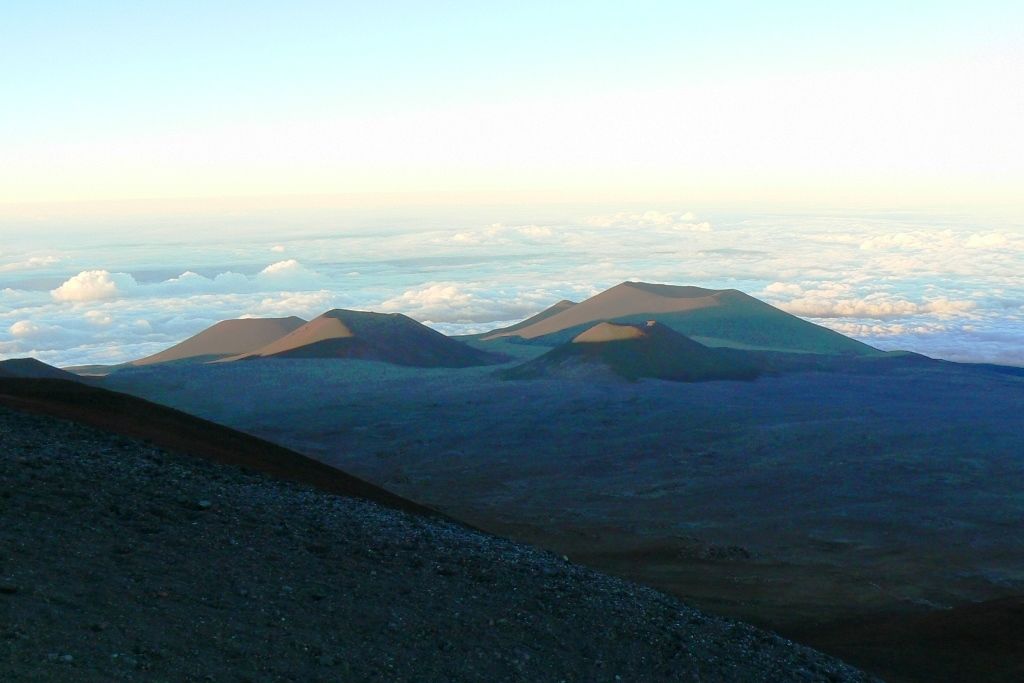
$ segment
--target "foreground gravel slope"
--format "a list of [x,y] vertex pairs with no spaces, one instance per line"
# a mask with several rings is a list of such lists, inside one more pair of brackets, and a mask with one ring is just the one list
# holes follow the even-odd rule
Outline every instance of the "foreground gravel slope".
[[64,421],[0,408],[0,681],[212,680],[217,681],[350,681],[354,680],[537,681],[691,680],[696,681],[862,681],[866,677],[838,661],[754,628],[704,615],[660,593],[588,570],[533,548],[373,504],[335,496],[182,455]]

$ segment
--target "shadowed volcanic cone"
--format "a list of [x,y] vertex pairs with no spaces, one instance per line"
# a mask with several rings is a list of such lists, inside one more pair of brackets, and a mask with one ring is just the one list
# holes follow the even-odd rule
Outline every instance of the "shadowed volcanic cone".
[[737,290],[712,290],[697,287],[625,282],[581,302],[539,319],[482,335],[483,340],[512,337],[547,345],[555,345],[571,340],[596,322],[641,323],[653,319],[685,335],[696,338],[709,346],[730,346],[780,351],[864,355],[876,352],[872,347],[787,313]]
[[337,309],[327,312],[285,336],[251,353],[223,359],[227,361],[266,358],[344,358],[381,361],[402,365],[424,367],[465,367],[489,364],[499,360],[496,355],[477,350],[442,334],[402,314],[390,314]]
[[505,373],[505,378],[516,379],[555,377],[587,379],[610,375],[632,380],[644,377],[678,381],[696,381],[753,379],[758,373],[756,367],[733,354],[727,356],[700,344],[654,320],[642,325],[600,323],[586,330],[571,341]]
[[78,376],[32,358],[20,358],[0,361],[0,378],[50,379],[62,379],[74,381],[80,380]]
[[253,352],[301,327],[306,321],[300,318],[294,316],[285,318],[262,318],[239,319],[221,321],[201,332],[161,352],[132,362],[131,365],[139,366],[186,360],[197,362],[208,361]]

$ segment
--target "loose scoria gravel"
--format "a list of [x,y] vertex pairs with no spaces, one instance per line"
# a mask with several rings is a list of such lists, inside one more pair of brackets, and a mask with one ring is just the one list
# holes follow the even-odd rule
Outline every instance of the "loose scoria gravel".
[[281,482],[63,421],[0,408],[0,681],[362,681],[865,681],[865,675],[834,659],[752,627],[703,614],[664,594],[592,571],[545,552],[461,527]]

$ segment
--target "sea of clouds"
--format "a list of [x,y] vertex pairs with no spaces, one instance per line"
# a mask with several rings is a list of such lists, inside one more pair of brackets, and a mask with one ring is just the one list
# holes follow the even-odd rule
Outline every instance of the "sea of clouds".
[[750,215],[709,211],[657,210],[545,212],[542,220],[523,220],[523,210],[487,217],[481,210],[468,217],[352,224],[343,218],[319,220],[315,226],[229,227],[191,223],[156,230],[22,230],[0,242],[0,358],[31,356],[60,366],[127,361],[158,351],[226,318],[298,315],[307,319],[337,307],[405,313],[449,334],[482,331],[526,317],[563,298],[580,300],[626,279],[742,290],[790,312],[884,349],[907,349],[949,360],[994,362],[1024,366],[1024,226],[1005,220],[983,221],[962,216],[906,214]]

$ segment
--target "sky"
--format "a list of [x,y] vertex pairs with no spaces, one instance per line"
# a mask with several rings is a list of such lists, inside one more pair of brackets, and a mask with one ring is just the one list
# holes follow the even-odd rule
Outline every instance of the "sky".
[[813,205],[1004,205],[1013,202],[1024,178],[1024,87],[1024,8],[1017,2],[599,2],[191,2],[6,2],[0,36],[5,106],[0,107],[0,204],[165,198],[294,196],[346,193],[567,194],[580,201],[609,196],[639,200],[796,202]]
[[59,365],[122,361],[155,352],[225,317],[317,314],[335,306],[404,312],[447,332],[477,331],[531,314],[561,298],[579,299],[626,279],[742,289],[782,308],[883,348],[905,348],[949,359],[1024,364],[1024,133],[1024,4],[1005,2],[644,2],[388,3],[84,2],[0,3],[0,304],[0,358],[32,355]]

